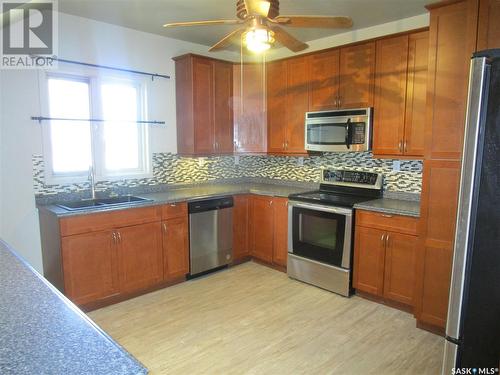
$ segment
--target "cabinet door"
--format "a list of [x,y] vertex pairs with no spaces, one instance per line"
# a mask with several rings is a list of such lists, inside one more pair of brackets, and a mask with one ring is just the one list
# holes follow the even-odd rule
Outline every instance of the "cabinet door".
[[376,42],[376,50],[375,87],[374,112],[373,137],[373,153],[377,155],[401,155],[403,151],[404,125],[405,115],[407,73],[408,47],[408,35],[398,37],[383,39]]
[[117,249],[113,242],[113,231],[101,231],[64,237],[62,237],[62,255],[65,295],[76,304],[80,305],[114,295],[119,293],[119,287],[117,266]]
[[267,67],[267,113],[268,135],[268,151],[272,153],[277,153],[284,152],[285,148],[285,134],[287,123],[287,65],[286,61],[275,62],[269,63]]
[[118,238],[118,251],[120,282],[120,288],[122,292],[132,292],[152,286],[159,283],[163,278],[162,256],[161,233],[160,222],[154,222],[145,224],[121,228],[116,230]]
[[375,42],[361,44],[343,48],[340,51],[339,99],[341,108],[349,108],[372,107],[373,103],[374,70],[375,68]]
[[213,82],[214,78],[213,69],[214,65],[212,60],[196,57],[193,60],[193,108],[194,130],[194,143],[195,153],[202,154],[211,154],[214,150],[214,97],[213,99],[214,91]]
[[288,240],[288,198],[273,198],[274,214],[274,229],[273,252],[273,263],[285,267],[287,266]]
[[305,114],[308,110],[309,100],[309,66],[307,57],[298,57],[287,60],[287,91],[286,110],[287,118],[285,144],[285,153],[300,153],[305,154]]
[[386,242],[384,288],[383,294],[385,298],[412,306],[414,303],[414,294],[415,286],[417,237],[403,234],[388,232]]
[[422,157],[424,153],[424,129],[426,114],[427,80],[428,66],[429,34],[428,31],[409,35],[408,62],[408,72],[406,98],[405,130],[404,143],[404,154],[410,156],[415,156]]
[[309,101],[309,111],[314,111],[335,109],[337,106],[338,88],[339,80],[339,59],[340,55],[339,50],[310,54],[310,71],[311,83]]
[[364,227],[357,226],[355,232],[355,242],[354,265],[353,283],[355,288],[373,295],[382,296],[383,292],[385,252],[385,240],[386,232],[380,230]]
[[249,225],[249,195],[234,195],[233,220],[233,259],[236,260],[243,258],[249,255],[249,235],[248,231]]
[[265,94],[265,82],[263,72],[263,64],[234,64],[233,69],[234,129],[235,152],[246,153],[265,153],[267,149],[266,103]]
[[162,222],[163,236],[163,261],[164,279],[172,279],[185,276],[189,271],[188,218],[186,217],[180,217],[167,220]]
[[425,156],[429,159],[450,159],[457,160],[461,159],[466,109],[470,58],[476,47],[477,23],[477,0],[456,2],[440,7],[440,3],[435,3],[436,9],[431,8],[429,40],[429,70],[426,130],[427,135]]
[[272,208],[273,201],[272,197],[262,196],[253,196],[250,201],[250,237],[251,255],[256,258],[266,262],[271,263],[273,259],[273,239],[274,227],[273,206]]
[[232,92],[233,88],[232,75],[233,68],[231,63],[227,63],[219,61],[214,61],[214,125],[215,131],[216,153],[223,154],[228,154],[233,152],[233,113]]
[[479,15],[478,40],[477,50],[500,48],[500,25],[498,21],[500,18],[500,0],[480,0]]

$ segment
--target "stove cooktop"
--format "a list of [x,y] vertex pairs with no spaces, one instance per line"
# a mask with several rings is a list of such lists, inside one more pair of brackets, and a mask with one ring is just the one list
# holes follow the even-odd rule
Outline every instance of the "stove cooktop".
[[359,203],[375,199],[376,197],[359,196],[353,195],[319,191],[320,190],[308,192],[289,195],[290,200],[300,201],[325,205],[332,206],[350,207],[351,208],[357,203]]

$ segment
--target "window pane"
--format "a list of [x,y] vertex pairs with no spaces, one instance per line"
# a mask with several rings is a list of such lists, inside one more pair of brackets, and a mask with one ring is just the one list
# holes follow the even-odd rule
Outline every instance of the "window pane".
[[107,121],[104,125],[104,136],[105,150],[104,154],[105,164],[106,171],[114,171],[136,169],[141,168],[140,147],[142,125],[130,121],[138,120],[139,96],[136,86],[120,83],[108,83],[102,85],[101,89],[103,113],[105,119],[112,121]]
[[[52,153],[52,166],[54,174],[59,174],[75,172],[82,172],[87,170],[91,164],[91,145],[90,126],[89,122],[71,121],[52,121],[50,126]],[[86,119],[90,118],[89,88],[89,84],[86,82],[62,78],[49,78],[48,82],[49,98],[49,107],[50,117],[69,118],[81,118]]]

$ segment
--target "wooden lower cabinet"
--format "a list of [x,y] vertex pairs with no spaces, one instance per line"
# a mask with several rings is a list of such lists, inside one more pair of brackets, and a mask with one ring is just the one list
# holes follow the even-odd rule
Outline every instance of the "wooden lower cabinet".
[[273,198],[266,196],[254,196],[251,198],[250,211],[250,247],[252,256],[264,262],[272,263],[273,255],[273,235],[274,231],[273,202]]
[[116,229],[116,235],[118,239],[118,250],[120,289],[121,293],[133,292],[150,287],[161,282],[163,278],[162,255],[162,239],[161,235],[160,222],[154,222],[145,224]]
[[250,199],[249,221],[250,247],[250,252],[251,256],[264,262],[284,267],[286,266],[287,258],[287,243],[288,229],[287,208],[288,198],[264,196],[252,196]]
[[185,276],[189,271],[189,255],[188,232],[188,220],[187,216],[165,220],[162,222],[163,238],[163,272],[165,281]]
[[376,229],[357,226],[355,232],[355,244],[353,286],[357,289],[374,295],[381,296],[383,292],[385,249],[384,237],[386,232]]
[[[415,303],[415,291],[417,264],[417,257],[418,239],[416,232],[412,234],[404,234],[397,231],[411,231],[411,227],[417,227],[408,223],[412,221],[417,221],[417,219],[395,215],[385,215],[370,213],[361,213],[359,223],[369,222],[375,227],[369,227],[357,225],[355,231],[355,246],[353,283],[355,288],[361,291],[386,300],[413,307]],[[395,226],[390,231],[386,229],[391,223]],[[379,216],[384,219],[379,222],[374,219]]]
[[117,260],[117,248],[114,244],[114,232],[109,230],[75,235],[62,238],[61,245],[64,279],[64,287],[66,296],[75,303],[79,305],[112,296],[119,293],[119,286]]
[[288,238],[288,198],[273,198],[274,210],[274,229],[273,252],[273,263],[285,267],[287,266],[287,256],[288,248],[287,244]]
[[240,260],[250,255],[249,246],[249,208],[250,196],[246,195],[238,195],[234,196],[233,219],[233,260]]
[[416,271],[417,249],[417,237],[398,233],[387,232],[385,258],[383,295],[387,299],[414,306]]

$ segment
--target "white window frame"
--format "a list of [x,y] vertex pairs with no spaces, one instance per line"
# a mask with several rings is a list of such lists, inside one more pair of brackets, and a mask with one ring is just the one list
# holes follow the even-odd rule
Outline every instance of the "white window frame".
[[[75,70],[40,71],[38,78],[39,82],[40,108],[43,117],[50,117],[48,83],[49,77],[57,77],[73,79],[79,81],[88,82],[89,88],[90,117],[96,119],[103,119],[99,86],[103,83],[116,83],[125,82],[135,86],[139,95],[138,106],[138,115],[140,120],[148,120],[147,92],[149,87],[145,78],[124,74],[92,71],[85,68]],[[148,178],[153,177],[152,168],[152,156],[150,150],[150,135],[148,124],[140,124],[139,141],[139,158],[140,168],[131,170],[121,170],[114,173],[106,173],[104,163],[105,158],[104,151],[103,122],[91,122],[91,155],[96,181],[112,181]],[[46,184],[68,184],[85,182],[89,180],[88,172],[56,174],[53,171],[53,159],[51,141],[51,124],[49,120],[42,122],[43,154],[45,165],[44,171]]]

